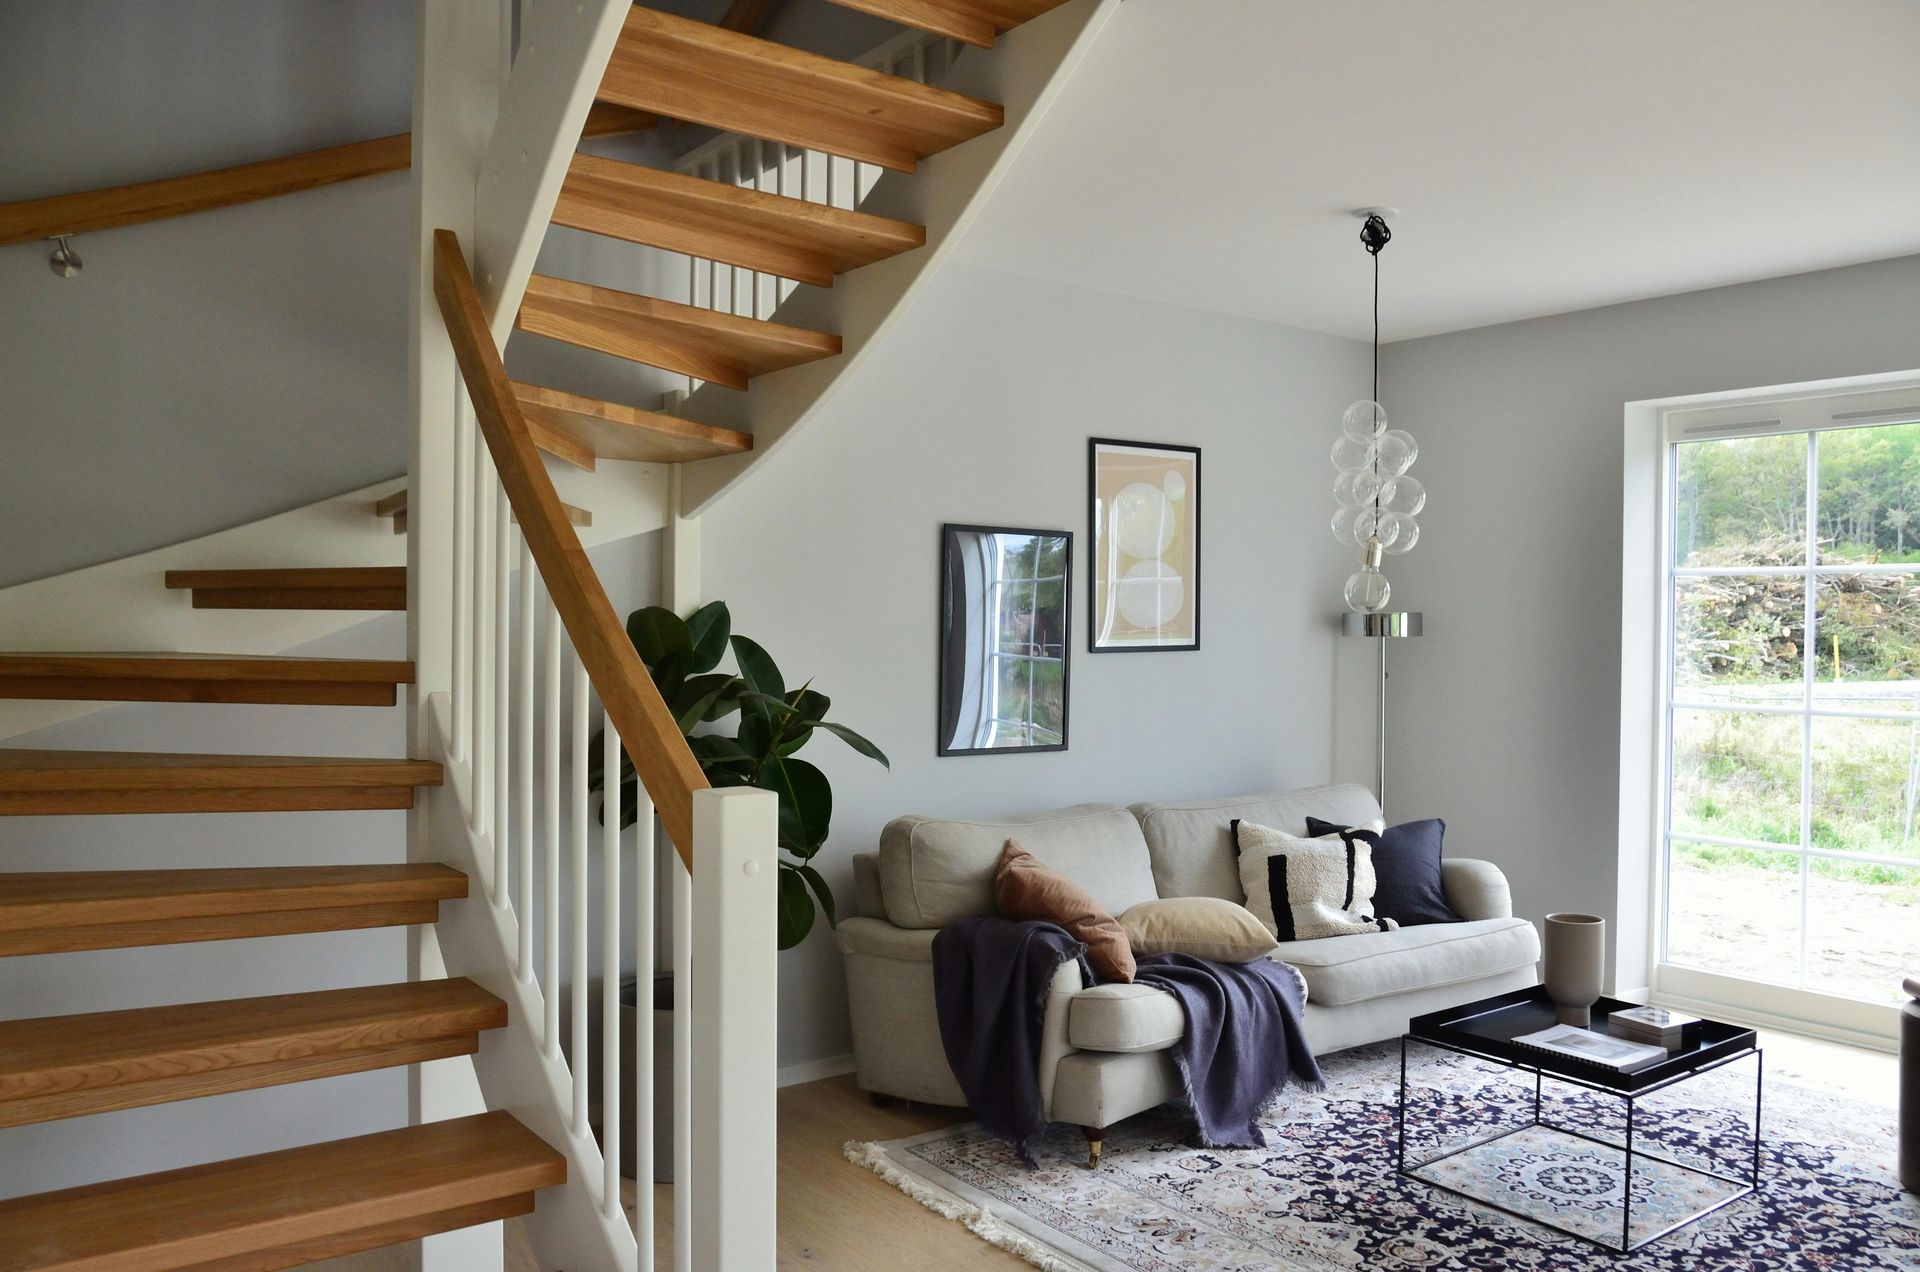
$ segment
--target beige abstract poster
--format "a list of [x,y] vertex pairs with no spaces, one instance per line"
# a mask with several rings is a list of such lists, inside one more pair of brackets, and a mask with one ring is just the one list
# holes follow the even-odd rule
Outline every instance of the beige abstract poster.
[[1089,475],[1091,544],[1089,649],[1094,653],[1133,650],[1190,650],[1199,648],[1200,556],[1200,453],[1199,448],[1094,438],[1090,440]]

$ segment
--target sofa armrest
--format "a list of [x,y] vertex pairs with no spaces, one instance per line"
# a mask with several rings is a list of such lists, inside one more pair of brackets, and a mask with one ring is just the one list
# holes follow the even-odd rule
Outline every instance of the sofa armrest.
[[1510,887],[1502,871],[1489,860],[1446,858],[1442,862],[1442,887],[1447,904],[1466,921],[1511,917],[1513,913]]
[[854,917],[842,920],[835,930],[835,940],[842,952],[915,963],[931,963],[933,942],[939,929],[901,929],[881,919]]
[[1056,971],[1047,993],[1042,1025],[1038,1062],[1038,1083],[1043,1115],[1051,1121],[1054,1088],[1060,1061],[1079,1050],[1068,1041],[1070,1004],[1074,996],[1086,987],[1078,959],[1067,959]]
[[887,919],[880,879],[878,855],[871,853],[860,853],[853,856],[854,893],[853,898],[853,914],[858,917],[883,920]]

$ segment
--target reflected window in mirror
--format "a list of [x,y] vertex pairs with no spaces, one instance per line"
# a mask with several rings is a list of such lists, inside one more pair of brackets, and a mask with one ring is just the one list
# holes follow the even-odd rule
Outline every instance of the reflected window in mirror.
[[1070,532],[956,525],[943,527],[940,614],[938,754],[961,755],[1067,749],[1069,609],[1072,537]]

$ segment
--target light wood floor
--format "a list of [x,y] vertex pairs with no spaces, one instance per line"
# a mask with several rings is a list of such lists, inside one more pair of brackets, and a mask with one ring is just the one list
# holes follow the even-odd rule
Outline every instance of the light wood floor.
[[[778,1158],[779,1162],[778,1245],[781,1269],[815,1267],[860,1272],[871,1270],[1020,1269],[1029,1266],[927,1209],[869,1171],[846,1161],[841,1150],[847,1140],[893,1140],[966,1120],[962,1111],[873,1106],[848,1075],[785,1088],[779,1094]],[[1894,1055],[1773,1031],[1761,1031],[1768,1078],[1834,1091],[1862,1101],[1890,1106],[1896,1102],[1897,1069]],[[327,1272],[410,1272],[418,1265],[410,1249],[402,1247],[313,1265]],[[671,1269],[671,1186],[656,1184],[657,1267]],[[540,1272],[518,1220],[507,1224],[507,1272]],[[627,1180],[626,1197],[631,1205],[633,1183]]]

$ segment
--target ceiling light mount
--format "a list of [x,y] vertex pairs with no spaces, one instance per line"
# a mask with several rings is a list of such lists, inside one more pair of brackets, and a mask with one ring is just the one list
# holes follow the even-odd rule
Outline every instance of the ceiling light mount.
[[1368,252],[1376,258],[1393,236],[1387,222],[1389,217],[1398,215],[1398,209],[1387,207],[1369,207],[1355,210],[1354,215],[1363,221],[1359,237]]

